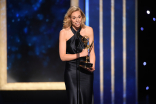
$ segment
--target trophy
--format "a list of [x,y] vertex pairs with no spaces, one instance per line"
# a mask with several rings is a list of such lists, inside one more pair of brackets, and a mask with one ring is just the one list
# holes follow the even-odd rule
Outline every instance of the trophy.
[[94,65],[91,63],[90,62],[90,57],[89,56],[91,46],[92,47],[94,40],[89,46],[89,37],[87,36],[83,36],[81,39],[84,44],[86,50],[87,48],[88,50],[88,55],[84,57],[86,57],[86,60],[84,61],[80,61],[80,65],[78,66],[85,68],[90,68]]

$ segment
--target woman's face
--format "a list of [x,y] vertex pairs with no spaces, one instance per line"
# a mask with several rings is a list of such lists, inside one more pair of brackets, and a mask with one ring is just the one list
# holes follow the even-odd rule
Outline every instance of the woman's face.
[[75,27],[80,27],[82,19],[82,17],[80,11],[76,11],[71,14],[71,19],[70,17],[72,25]]

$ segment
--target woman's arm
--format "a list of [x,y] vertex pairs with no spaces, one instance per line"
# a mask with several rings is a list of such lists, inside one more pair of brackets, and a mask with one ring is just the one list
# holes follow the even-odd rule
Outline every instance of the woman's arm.
[[[78,53],[76,54],[66,54],[66,39],[65,35],[66,35],[64,30],[61,30],[59,36],[59,51],[60,59],[63,61],[68,61],[73,60],[78,58]],[[83,57],[88,55],[87,49],[85,49],[80,53],[80,57]]]
[[[91,72],[92,71],[96,70],[95,69],[95,58],[96,60],[94,49],[94,42],[90,50],[90,63],[94,64],[93,65]],[[94,35],[93,30],[90,26],[88,31],[89,33],[89,44],[91,44],[94,40]]]

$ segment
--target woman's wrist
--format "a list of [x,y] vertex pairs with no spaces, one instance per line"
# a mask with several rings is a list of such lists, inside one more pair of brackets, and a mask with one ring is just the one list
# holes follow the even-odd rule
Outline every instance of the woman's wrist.
[[78,53],[78,56],[81,57],[81,53],[82,52]]

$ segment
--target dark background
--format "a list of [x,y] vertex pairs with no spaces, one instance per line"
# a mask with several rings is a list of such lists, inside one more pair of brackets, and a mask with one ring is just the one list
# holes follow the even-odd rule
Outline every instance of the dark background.
[[64,64],[65,63],[60,60],[59,53],[59,33],[62,28],[63,24],[63,20],[64,16],[70,5],[70,0],[7,0],[7,64],[8,62],[7,69],[7,73],[8,79],[7,77],[9,83],[14,82],[63,82]]
[[[7,0],[7,79],[8,83],[21,82],[63,82],[64,80],[63,76],[64,72],[64,67],[65,63],[60,60],[59,53],[59,32],[62,28],[63,24],[63,19],[66,12],[70,6],[70,0]],[[65,91],[59,90],[61,91],[0,91],[0,104],[65,104],[66,100],[67,100]]]
[[0,104],[67,104],[66,101],[67,103],[67,99],[65,91],[0,91]]
[[[153,18],[156,18],[156,7],[154,1],[156,0],[138,0],[138,98],[140,102],[140,104],[156,104],[155,100],[156,86],[155,82],[156,80],[156,51],[155,47],[156,43],[156,36],[155,38],[156,32],[156,21],[153,21]],[[148,9],[150,12],[150,14],[145,13]],[[146,62],[147,64],[145,67],[142,62]],[[143,29],[145,30],[141,31],[141,27],[145,28]],[[149,88],[149,90],[146,90],[147,85]]]

